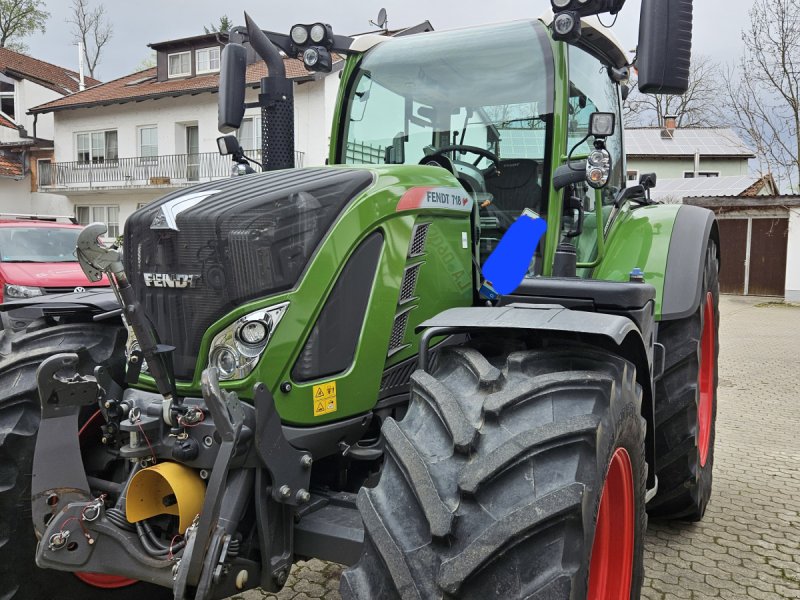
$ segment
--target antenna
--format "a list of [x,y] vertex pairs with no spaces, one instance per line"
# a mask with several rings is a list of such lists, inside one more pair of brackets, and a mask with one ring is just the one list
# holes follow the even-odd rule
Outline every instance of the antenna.
[[378,14],[377,21],[370,20],[369,23],[374,26],[388,31],[388,25],[387,12],[385,8],[381,8]]

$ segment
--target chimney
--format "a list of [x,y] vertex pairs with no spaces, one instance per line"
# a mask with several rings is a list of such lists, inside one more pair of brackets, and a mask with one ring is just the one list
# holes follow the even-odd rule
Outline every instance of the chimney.
[[674,133],[677,128],[677,123],[678,117],[675,115],[664,115],[664,127],[661,135],[663,139],[674,139]]
[[77,45],[78,47],[79,71],[79,91],[85,91],[84,68],[84,61],[83,44],[79,41]]

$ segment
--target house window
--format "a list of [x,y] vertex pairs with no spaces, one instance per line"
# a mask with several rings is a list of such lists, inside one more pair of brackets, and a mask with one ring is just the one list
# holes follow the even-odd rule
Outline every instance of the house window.
[[[713,177],[719,177],[721,173],[710,171],[700,171],[697,173],[697,177],[704,177],[708,178]],[[695,176],[694,171],[685,171],[684,174],[684,178],[694,178]]]
[[262,142],[261,131],[261,117],[248,117],[243,119],[240,127],[237,132],[237,137],[242,148],[246,152],[260,152]]
[[117,130],[108,130],[105,131],[80,133],[76,134],[77,146],[77,159],[79,163],[88,163],[99,164],[117,161],[118,155]]
[[196,71],[198,74],[205,73],[216,72],[220,70],[220,47],[213,47],[196,50]]
[[138,133],[138,149],[140,157],[147,160],[141,162],[155,162],[156,158],[158,155],[158,132],[156,126],[144,126],[139,128]]
[[75,207],[75,215],[80,225],[87,225],[94,222],[101,222],[107,225],[108,230],[104,237],[109,238],[116,238],[120,236],[119,223],[119,205],[84,205]]
[[168,54],[168,77],[177,77],[189,75],[191,74],[191,52],[180,52],[182,53]]
[[15,84],[13,80],[4,75],[0,74],[0,111],[6,116],[15,121]]
[[628,170],[626,175],[627,181],[631,181],[638,182],[639,178],[639,171],[637,170]]

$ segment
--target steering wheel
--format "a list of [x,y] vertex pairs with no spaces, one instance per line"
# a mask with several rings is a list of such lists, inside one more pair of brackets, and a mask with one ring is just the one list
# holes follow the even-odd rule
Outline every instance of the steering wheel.
[[427,155],[427,158],[436,156],[440,156],[448,152],[458,151],[463,152],[467,152],[479,155],[479,157],[473,164],[477,166],[481,158],[487,158],[492,164],[493,169],[498,169],[500,160],[497,155],[486,149],[475,146],[459,144],[454,144],[435,149],[432,153]]

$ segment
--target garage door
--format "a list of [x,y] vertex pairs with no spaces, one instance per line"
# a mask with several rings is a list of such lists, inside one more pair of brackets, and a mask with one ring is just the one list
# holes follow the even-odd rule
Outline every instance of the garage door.
[[720,240],[722,260],[722,265],[720,273],[720,292],[730,294],[744,294],[746,253],[748,223],[748,219],[720,219],[718,222],[720,234]]
[[752,219],[752,226],[748,294],[764,296],[784,296],[787,259],[788,235],[788,219]]

